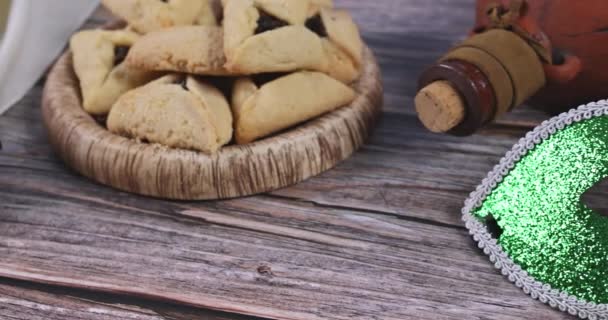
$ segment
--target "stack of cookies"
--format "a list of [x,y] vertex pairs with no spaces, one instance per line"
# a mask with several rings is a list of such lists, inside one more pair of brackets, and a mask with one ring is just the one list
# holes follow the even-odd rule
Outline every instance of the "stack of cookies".
[[213,153],[229,143],[246,144],[282,131],[351,103],[357,94],[350,85],[360,76],[363,46],[357,27],[348,13],[334,8],[331,0],[103,0],[104,5],[114,14],[127,22],[128,26],[120,30],[86,30],[73,36],[70,44],[75,72],[80,81],[84,109],[92,115],[107,117],[106,126],[111,132],[131,138],[172,147]]

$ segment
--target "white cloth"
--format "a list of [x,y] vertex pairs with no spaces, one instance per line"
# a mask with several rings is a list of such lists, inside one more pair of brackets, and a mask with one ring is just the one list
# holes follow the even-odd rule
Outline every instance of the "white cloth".
[[99,0],[12,0],[7,24],[0,48],[0,115],[17,102],[27,93],[54,60],[62,51],[71,35],[86,20],[99,4]]

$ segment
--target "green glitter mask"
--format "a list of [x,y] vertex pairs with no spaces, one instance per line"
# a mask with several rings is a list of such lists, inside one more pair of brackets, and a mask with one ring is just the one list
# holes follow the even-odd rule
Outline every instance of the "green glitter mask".
[[608,176],[608,101],[603,101],[578,108],[549,121],[532,131],[514,147],[467,201],[463,210],[464,220],[475,239],[498,268],[513,282],[531,296],[571,314],[586,318],[608,318],[608,218],[590,209],[582,203],[582,195]]

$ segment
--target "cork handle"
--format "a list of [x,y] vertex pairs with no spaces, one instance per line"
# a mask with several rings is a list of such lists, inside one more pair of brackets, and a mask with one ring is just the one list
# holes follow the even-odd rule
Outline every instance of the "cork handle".
[[429,130],[436,133],[445,133],[453,129],[464,120],[466,110],[465,103],[457,90],[453,88],[449,81],[436,81],[423,88],[415,97],[415,105],[419,118],[425,127]]

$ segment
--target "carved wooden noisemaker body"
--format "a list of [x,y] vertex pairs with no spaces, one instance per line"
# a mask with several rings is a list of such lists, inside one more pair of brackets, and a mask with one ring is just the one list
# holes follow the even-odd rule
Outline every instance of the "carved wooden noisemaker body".
[[534,106],[555,114],[584,103],[608,97],[608,61],[608,5],[608,1],[602,0],[571,1],[543,0],[527,1],[521,0],[477,0],[477,22],[468,39],[453,48],[420,76],[419,83],[420,88],[415,101],[420,120],[431,131],[468,136],[500,116],[527,101]]

